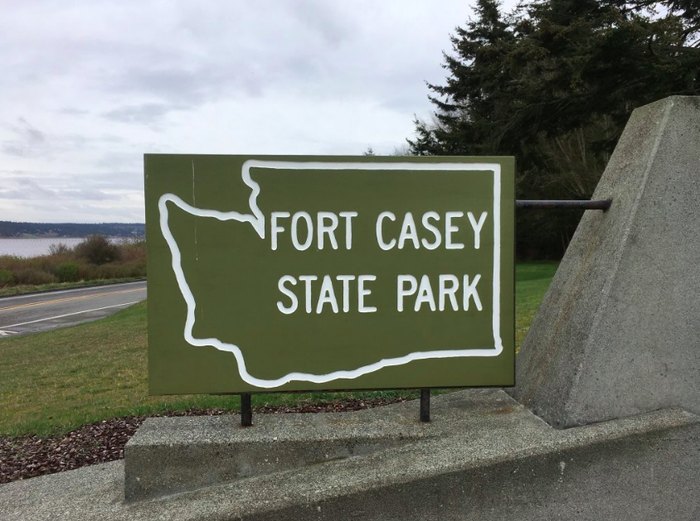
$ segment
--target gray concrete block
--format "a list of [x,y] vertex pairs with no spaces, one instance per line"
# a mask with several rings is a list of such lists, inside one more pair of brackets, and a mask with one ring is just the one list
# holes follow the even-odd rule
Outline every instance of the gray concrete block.
[[[367,454],[250,477],[148,501],[125,502],[123,496],[123,466],[116,462],[0,486],[0,517],[3,521],[82,520],[279,520],[450,520],[633,519],[637,521],[663,519],[689,521],[697,519],[700,512],[700,492],[697,478],[700,473],[700,417],[676,409],[558,431],[500,391],[467,391],[434,398],[435,422],[428,427],[443,432],[438,436],[429,436]],[[409,409],[391,412],[404,414],[407,422],[414,421],[416,403]],[[389,413],[377,408],[372,413],[377,419]]]
[[[125,450],[125,497],[127,501],[137,501],[255,476],[275,473],[334,460],[361,456],[380,450],[423,439],[434,438],[476,429],[484,430],[493,424],[489,419],[494,413],[509,414],[524,408],[502,393],[473,391],[467,400],[456,393],[433,399],[433,422],[420,423],[418,402],[412,402],[390,405],[377,410],[367,410],[337,414],[289,414],[255,415],[253,428],[241,428],[239,416],[154,418],[147,419],[127,444]],[[498,418],[500,426],[507,424],[504,418]],[[447,419],[444,415],[456,413],[455,417]]]
[[403,415],[394,414],[397,408],[388,408],[387,414],[379,417],[362,413],[325,414],[256,415],[254,427],[241,428],[239,416],[202,416],[147,419],[125,446],[125,497],[129,502],[196,489],[202,487],[257,475],[266,474],[364,454],[429,435],[432,431]]
[[511,394],[553,425],[565,428],[670,407],[681,407],[700,414],[700,199],[700,97],[670,97],[634,111],[594,194],[595,199],[613,198],[613,205],[607,212],[589,211],[584,215],[530,329],[517,360],[516,385]]
[[700,519],[700,488],[697,482],[700,465],[696,450],[700,441],[700,425],[659,432],[634,434],[622,440],[608,440],[577,447],[562,447],[546,454],[535,453],[531,456],[496,461],[489,465],[462,468],[456,471],[427,476],[414,480],[386,482],[381,486],[366,490],[352,491],[319,501],[299,501],[280,510],[257,513],[244,519],[259,521],[299,520],[332,521],[355,519],[370,521],[510,521],[514,520],[535,521],[555,519],[584,521],[617,520],[641,521],[646,520],[690,521]]

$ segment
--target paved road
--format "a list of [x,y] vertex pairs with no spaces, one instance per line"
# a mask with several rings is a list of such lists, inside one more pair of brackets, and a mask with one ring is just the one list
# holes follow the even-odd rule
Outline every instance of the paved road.
[[0,298],[0,337],[20,335],[68,326],[101,318],[146,298],[146,281],[105,286],[67,290],[20,296]]

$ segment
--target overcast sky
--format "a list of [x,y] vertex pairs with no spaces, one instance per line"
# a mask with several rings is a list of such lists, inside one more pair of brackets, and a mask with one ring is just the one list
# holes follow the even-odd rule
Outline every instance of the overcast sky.
[[444,79],[441,52],[450,50],[449,35],[470,16],[472,0],[356,0],[160,1],[92,0],[84,2],[3,0],[0,23],[0,220],[51,222],[143,222],[143,154],[147,152],[251,154],[360,154],[370,146],[379,154],[391,154],[413,134],[413,117],[428,118],[431,112],[425,82],[439,83]]

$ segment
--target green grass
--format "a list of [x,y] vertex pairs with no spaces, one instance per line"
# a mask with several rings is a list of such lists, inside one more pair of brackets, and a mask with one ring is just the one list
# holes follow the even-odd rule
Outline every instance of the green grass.
[[[130,415],[144,415],[193,408],[221,408],[237,410],[240,402],[236,396],[194,396],[148,397],[146,374],[146,303],[140,303],[103,320],[49,332],[0,340],[0,435],[51,434],[66,432],[81,425],[114,417]],[[556,268],[553,263],[519,264],[516,270],[516,343],[519,347]],[[258,394],[253,396],[253,405],[287,405],[308,402],[318,403],[351,396],[362,399],[374,396],[393,397],[416,397],[416,391],[385,391],[379,392],[330,393]]]
[[515,331],[517,352],[525,337],[535,314],[557,268],[558,263],[552,262],[540,262],[538,263],[525,263],[516,265],[516,318]]

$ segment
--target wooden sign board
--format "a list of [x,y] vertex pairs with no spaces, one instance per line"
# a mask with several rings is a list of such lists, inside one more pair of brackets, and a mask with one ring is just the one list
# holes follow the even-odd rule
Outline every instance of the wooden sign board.
[[505,386],[514,384],[514,159],[499,157],[313,157],[145,155],[148,262],[149,383],[152,394],[213,393],[337,389],[373,389],[466,386]]

